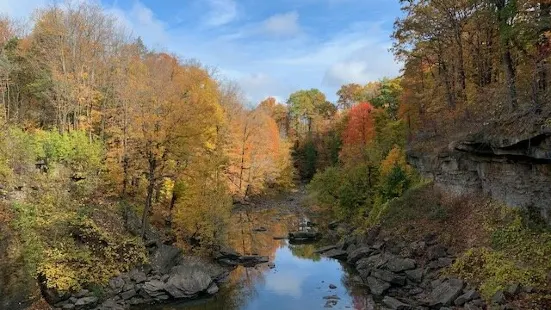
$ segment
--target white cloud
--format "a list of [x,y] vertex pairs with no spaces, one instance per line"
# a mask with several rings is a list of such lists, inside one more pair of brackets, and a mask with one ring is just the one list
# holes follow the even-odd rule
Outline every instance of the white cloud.
[[215,27],[221,26],[229,23],[233,21],[237,18],[237,3],[233,0],[206,0],[210,8],[210,11],[205,20],[205,24],[208,26]]
[[106,8],[106,12],[107,12],[115,16],[120,24],[129,30],[132,31],[135,36],[140,36],[147,45],[151,47],[157,47],[165,45],[169,42],[169,35],[167,31],[167,25],[155,16],[152,10],[139,1],[135,1],[130,11],[124,11],[117,7]]
[[298,34],[301,30],[300,26],[298,22],[299,18],[299,14],[295,11],[286,13],[274,15],[270,17],[263,22],[263,28],[266,33],[278,36],[290,36]]

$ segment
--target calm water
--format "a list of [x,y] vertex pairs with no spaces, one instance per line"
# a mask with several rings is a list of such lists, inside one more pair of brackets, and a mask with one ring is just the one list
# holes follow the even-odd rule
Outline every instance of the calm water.
[[[212,310],[216,309],[231,310],[259,310],[286,309],[290,310],[317,309],[324,309],[327,301],[326,296],[336,295],[340,298],[331,309],[376,309],[371,297],[365,295],[365,289],[355,288],[349,284],[349,274],[346,267],[336,260],[322,257],[314,253],[317,246],[312,244],[300,245],[289,245],[286,240],[273,240],[273,235],[277,236],[287,233],[289,227],[297,224],[297,217],[292,215],[284,216],[267,213],[261,214],[256,213],[247,215],[240,215],[236,217],[237,221],[233,227],[238,227],[232,234],[234,247],[242,253],[256,253],[269,256],[271,261],[277,266],[270,270],[266,264],[251,268],[239,268],[235,270],[221,287],[221,291],[212,298],[190,302],[157,306],[153,308],[149,306],[147,309],[164,310]],[[260,224],[267,228],[268,232],[258,233],[252,233],[250,228],[256,227]],[[337,289],[329,289],[330,284],[336,285]]]

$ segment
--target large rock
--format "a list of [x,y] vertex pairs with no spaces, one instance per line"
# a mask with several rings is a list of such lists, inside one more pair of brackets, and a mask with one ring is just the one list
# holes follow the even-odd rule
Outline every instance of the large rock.
[[96,297],[85,297],[78,299],[75,303],[75,307],[82,308],[87,307],[91,307],[95,305],[98,301],[98,298]]
[[155,297],[164,294],[165,284],[165,283],[159,280],[151,280],[153,281],[149,281],[145,282],[142,288],[148,296],[153,297]]
[[367,277],[366,282],[369,288],[371,293],[376,296],[382,296],[391,286],[389,283],[385,282],[374,277],[369,276],[371,277]]
[[387,270],[376,269],[371,271],[371,276],[387,282],[401,286],[405,285],[406,283],[406,277],[404,276],[398,275],[392,272]]
[[194,297],[208,289],[211,285],[213,281],[210,275],[201,270],[195,269],[191,267],[182,265],[173,268],[164,289],[174,298],[187,298]]
[[434,288],[430,295],[430,306],[447,306],[451,305],[454,301],[461,293],[464,285],[463,281],[459,279],[452,278],[442,282]]
[[392,297],[386,296],[385,296],[382,301],[384,305],[385,305],[391,309],[396,310],[408,310],[413,308],[411,306],[400,301]]
[[424,270],[420,268],[417,269],[404,271],[406,272],[405,273],[408,278],[409,279],[415,282],[419,283],[422,281],[423,277]]
[[323,253],[322,255],[326,257],[332,258],[340,260],[343,260],[347,258],[348,254],[346,251],[338,249],[333,249]]
[[179,265],[182,261],[183,257],[181,249],[176,247],[163,244],[160,244],[154,251],[151,256],[150,259],[151,266],[153,270],[161,274],[165,274],[169,272],[174,266]]
[[388,261],[385,266],[385,268],[391,271],[396,272],[400,272],[408,270],[415,269],[416,265],[416,264],[415,260],[408,258],[403,258],[395,256],[392,256]]
[[289,240],[292,242],[306,242],[318,240],[321,235],[317,232],[309,231],[300,231],[296,232],[290,232],[289,235]]
[[356,268],[357,270],[368,269],[376,269],[380,268],[385,264],[388,262],[388,256],[384,254],[378,254],[372,256],[361,259],[360,260],[356,262]]
[[359,260],[366,257],[370,256],[373,252],[373,249],[367,246],[365,247],[361,247],[354,250],[349,253],[347,261],[350,264],[354,264]]
[[455,299],[454,304],[457,306],[462,306],[466,303],[472,301],[472,300],[480,298],[480,294],[475,290],[474,289],[468,291],[462,295]]

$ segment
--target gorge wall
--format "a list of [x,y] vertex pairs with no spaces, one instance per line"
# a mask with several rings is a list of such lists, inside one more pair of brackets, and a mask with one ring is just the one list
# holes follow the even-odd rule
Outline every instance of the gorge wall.
[[512,207],[532,208],[538,212],[547,223],[551,225],[551,131],[544,125],[538,125],[535,129],[516,134],[503,134],[503,130],[493,129],[483,131],[459,141],[452,142],[446,147],[429,152],[411,149],[408,153],[408,162],[413,166],[426,178],[432,179],[437,187],[441,188],[451,194],[456,195],[483,193]]

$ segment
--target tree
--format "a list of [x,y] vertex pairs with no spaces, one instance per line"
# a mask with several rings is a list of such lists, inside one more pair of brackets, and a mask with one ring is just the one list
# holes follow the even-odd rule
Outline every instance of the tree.
[[366,147],[373,139],[375,135],[374,125],[375,125],[373,117],[374,108],[370,103],[364,102],[356,105],[351,108],[348,114],[348,119],[343,134],[343,148],[341,152],[341,159],[346,162],[358,160],[364,161],[366,160],[365,153]]
[[287,102],[292,123],[297,136],[302,136],[313,132],[323,119],[327,119],[335,113],[336,109],[333,104],[327,101],[325,95],[320,91],[316,89],[312,89],[308,90],[301,90],[291,94]]

